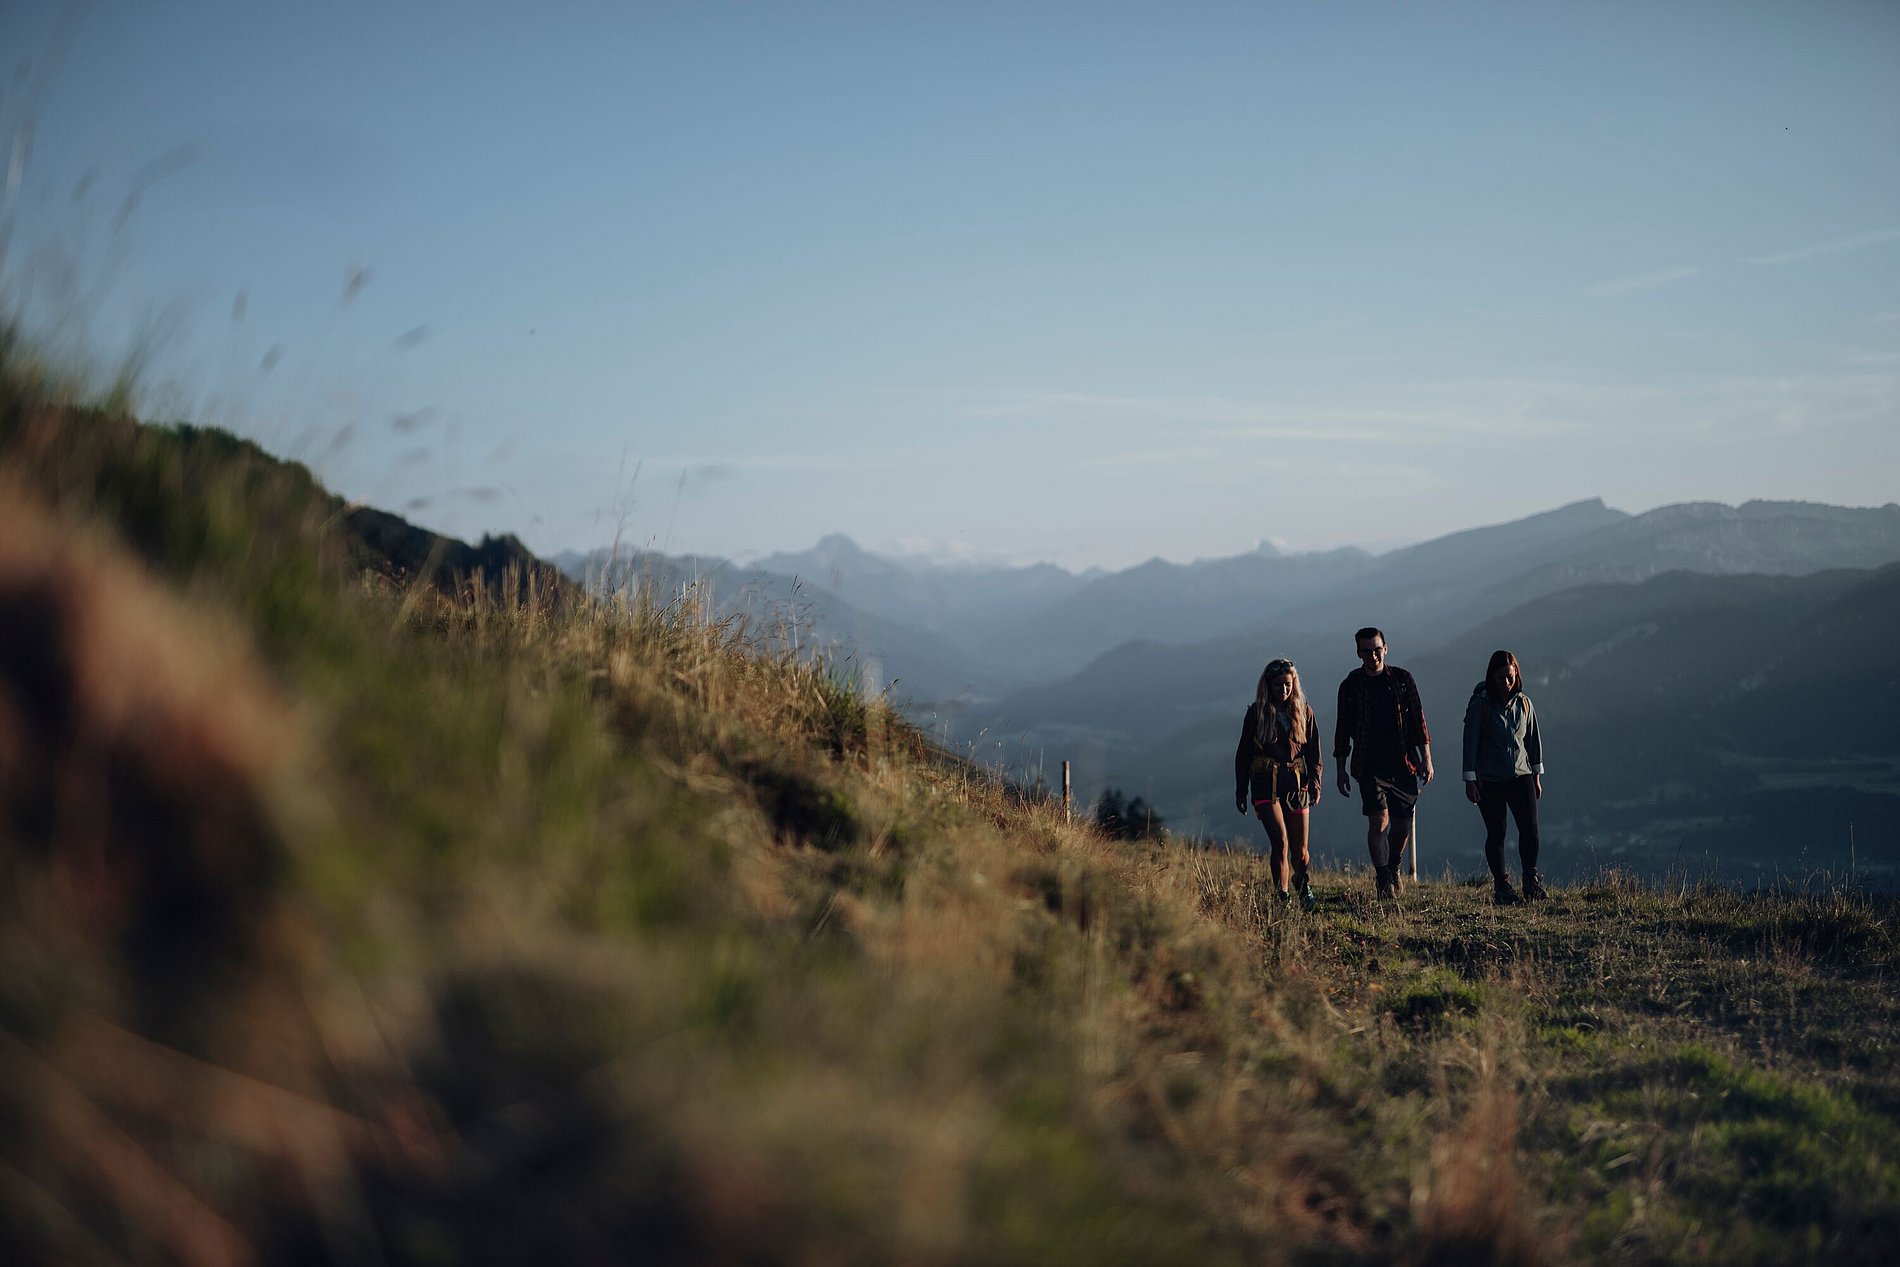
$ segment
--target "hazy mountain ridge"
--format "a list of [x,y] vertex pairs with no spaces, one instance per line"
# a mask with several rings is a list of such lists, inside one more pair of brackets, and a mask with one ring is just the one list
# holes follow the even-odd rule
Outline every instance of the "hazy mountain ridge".
[[1516,579],[1512,584],[1520,594],[1550,593],[1589,583],[1638,581],[1670,571],[1721,573],[1799,574],[1830,568],[1875,568],[1900,557],[1900,504],[1868,509],[1843,508],[1811,503],[1752,501],[1736,508],[1714,503],[1688,503],[1664,507],[1597,530],[1569,556]]
[[[1510,524],[1474,529],[1376,557],[1357,547],[1286,554],[1267,544],[1243,554],[1177,563],[1156,558],[1123,570],[1074,572],[1048,563],[1016,567],[954,567],[893,558],[865,550],[843,534],[829,534],[807,551],[767,555],[746,566],[702,558],[694,564],[707,574],[727,579],[735,570],[797,579],[820,611],[854,611],[939,636],[1002,682],[1047,681],[1082,669],[1090,659],[1124,642],[1191,643],[1217,632],[1282,623],[1288,608],[1313,603],[1369,575],[1376,581],[1340,603],[1354,607],[1387,588],[1378,577],[1465,573],[1472,557],[1489,563],[1592,524],[1628,518],[1596,501],[1576,504]],[[563,552],[555,560],[572,577],[599,567],[609,551]],[[866,652],[894,664],[904,658],[873,644]],[[913,664],[909,676],[921,679],[946,676]],[[643,551],[640,558],[665,559],[664,555]],[[1449,563],[1431,562],[1450,551]]]
[[[1399,662],[1417,657],[1461,633],[1538,598],[1588,584],[1637,582],[1671,569],[1664,561],[1689,558],[1703,570],[1792,574],[1827,567],[1871,567],[1900,559],[1900,507],[1861,510],[1787,503],[1751,503],[1744,509],[1699,505],[1665,507],[1634,518],[1591,500],[1514,523],[1471,530],[1384,555],[1323,602],[1282,611],[1257,626],[1178,643],[1151,642],[1115,654],[1114,672],[1125,681],[1186,684],[1188,699],[1208,698],[1214,681],[1229,680],[1226,699],[1245,699],[1260,664],[1281,653],[1303,664],[1317,655],[1336,656],[1350,670],[1350,631],[1368,622],[1385,628]],[[1008,727],[1019,712],[1062,724],[1093,723],[1128,729],[1102,713],[1102,701],[1116,698],[1089,665],[1066,680],[1038,685],[998,702],[999,721]],[[1138,686],[1128,715],[1152,714],[1158,703],[1153,688]],[[1719,553],[1696,545],[1710,538],[1728,544]]]
[[[1291,630],[1352,629],[1371,623],[1398,632],[1411,645],[1453,633],[1479,618],[1472,605],[1487,583],[1523,574],[1566,558],[1590,533],[1626,522],[1631,516],[1606,506],[1600,499],[1588,499],[1517,520],[1469,529],[1379,555],[1372,565],[1327,598],[1286,613],[1274,624]],[[1518,600],[1500,599],[1502,611]]]
[[1375,564],[1373,556],[1355,546],[1330,551],[1300,554],[1254,553],[1177,565],[1156,559],[1093,581],[1044,610],[1022,619],[1008,634],[1011,642],[1037,648],[1030,661],[1047,676],[1080,667],[1085,660],[1127,641],[1180,642],[1190,631],[1231,629],[1270,622],[1288,605],[1306,603],[1347,585]]
[[770,554],[749,565],[757,571],[798,577],[873,615],[944,635],[965,646],[994,641],[995,632],[1087,585],[1100,573],[1095,568],[1078,574],[1048,562],[1024,566],[942,565],[915,558],[900,559],[866,551],[844,534],[829,534],[807,552]]
[[867,691],[894,687],[896,700],[926,707],[974,695],[989,696],[1006,684],[987,666],[933,632],[862,609],[799,576],[786,575],[707,556],[668,556],[648,551],[619,556],[603,551],[587,555],[564,551],[554,559],[568,576],[591,587],[643,592],[664,606],[699,586],[718,613],[741,615],[757,629],[851,661]]

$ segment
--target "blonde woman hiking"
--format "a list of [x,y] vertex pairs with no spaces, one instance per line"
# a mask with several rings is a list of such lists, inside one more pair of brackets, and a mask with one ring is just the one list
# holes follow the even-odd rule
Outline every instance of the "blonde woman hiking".
[[1318,903],[1309,882],[1309,813],[1320,799],[1322,768],[1318,721],[1303,692],[1297,670],[1290,660],[1276,659],[1267,664],[1257,684],[1255,701],[1246,711],[1234,759],[1236,808],[1247,814],[1250,790],[1253,809],[1266,829],[1270,843],[1270,869],[1282,902],[1291,902],[1288,871],[1291,862],[1291,883],[1304,909],[1313,910]]

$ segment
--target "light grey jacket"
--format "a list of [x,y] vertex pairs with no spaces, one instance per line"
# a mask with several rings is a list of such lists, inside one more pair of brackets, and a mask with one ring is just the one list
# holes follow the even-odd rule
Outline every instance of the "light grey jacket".
[[1482,683],[1469,699],[1463,727],[1463,777],[1465,781],[1506,781],[1523,775],[1544,773],[1543,755],[1536,713],[1530,697],[1519,690],[1501,706],[1495,705]]

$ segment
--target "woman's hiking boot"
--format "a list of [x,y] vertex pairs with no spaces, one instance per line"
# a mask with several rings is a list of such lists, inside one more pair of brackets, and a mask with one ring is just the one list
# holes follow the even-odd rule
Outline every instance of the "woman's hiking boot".
[[1303,911],[1311,912],[1317,909],[1318,901],[1310,883],[1303,880],[1299,886],[1299,901]]
[[1541,882],[1541,876],[1537,871],[1533,870],[1526,873],[1523,880],[1522,893],[1523,899],[1527,901],[1543,900],[1547,898],[1548,894]]
[[1499,879],[1494,882],[1494,904],[1501,906],[1508,906],[1520,904],[1525,899],[1519,893],[1510,886],[1508,880]]

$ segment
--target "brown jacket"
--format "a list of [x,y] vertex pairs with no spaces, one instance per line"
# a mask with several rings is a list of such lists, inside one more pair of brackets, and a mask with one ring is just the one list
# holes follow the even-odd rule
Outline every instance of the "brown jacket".
[[[1323,763],[1316,715],[1308,703],[1305,720],[1306,740],[1298,745],[1292,745],[1288,734],[1282,734],[1275,743],[1263,749],[1257,739],[1257,705],[1248,705],[1234,757],[1236,803],[1246,801],[1256,761],[1268,759],[1284,764],[1300,761],[1304,766],[1304,783],[1310,792],[1317,792],[1321,781]],[[1260,788],[1262,796],[1270,794],[1270,789]]]

